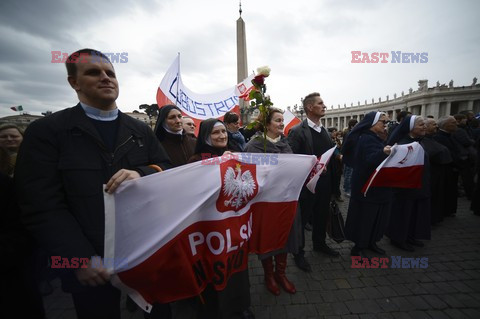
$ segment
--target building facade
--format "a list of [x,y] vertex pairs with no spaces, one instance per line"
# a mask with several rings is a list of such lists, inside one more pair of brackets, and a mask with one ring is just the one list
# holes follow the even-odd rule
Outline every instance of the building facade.
[[44,116],[35,115],[31,115],[27,113],[21,113],[23,114],[8,116],[0,118],[0,125],[5,124],[14,124],[23,130],[31,123],[36,120],[43,117]]
[[[366,99],[362,105],[359,101],[356,106],[353,103],[349,106],[342,106],[332,107],[327,110],[326,115],[321,121],[325,127],[335,127],[340,130],[348,126],[349,119],[356,119],[360,121],[366,113],[373,111],[381,111],[387,113],[391,120],[396,120],[396,113],[404,110],[416,115],[426,116],[430,115],[437,119],[443,116],[456,114],[464,110],[471,110],[476,114],[480,112],[480,84],[476,84],[478,79],[474,78],[472,84],[468,86],[454,86],[452,81],[447,85],[441,85],[437,82],[435,87],[428,87],[428,80],[422,80],[418,81],[419,87],[415,92],[411,88],[406,95],[403,91],[398,97],[395,93],[392,99],[388,95],[384,101],[380,98],[376,102],[373,98],[369,103]],[[301,115],[298,110],[295,115],[300,119]]]

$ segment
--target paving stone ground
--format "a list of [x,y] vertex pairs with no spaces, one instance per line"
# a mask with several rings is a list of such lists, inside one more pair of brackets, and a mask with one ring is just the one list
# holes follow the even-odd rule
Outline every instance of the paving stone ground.
[[[291,295],[284,292],[278,297],[271,295],[263,285],[263,271],[260,263],[255,255],[250,256],[249,263],[252,307],[257,319],[308,318],[362,318],[467,318],[476,319],[480,318],[480,216],[473,215],[469,208],[469,201],[460,197],[457,216],[445,219],[441,224],[432,227],[432,241],[425,241],[425,247],[417,248],[415,252],[408,253],[391,246],[388,240],[384,238],[378,245],[386,249],[389,260],[392,256],[428,258],[428,267],[411,269],[396,268],[378,269],[352,269],[350,256],[351,242],[335,243],[328,239],[331,246],[341,252],[341,256],[336,258],[312,251],[311,240],[307,242],[306,256],[313,268],[312,273],[305,273],[296,268],[290,256],[287,275],[296,284],[297,294]],[[71,297],[61,291],[59,280],[53,282],[55,289],[53,294],[44,298],[48,319],[72,319],[76,318]],[[144,315],[138,310],[131,314],[123,307],[122,319],[141,319]],[[348,198],[339,206],[345,216],[348,206]]]

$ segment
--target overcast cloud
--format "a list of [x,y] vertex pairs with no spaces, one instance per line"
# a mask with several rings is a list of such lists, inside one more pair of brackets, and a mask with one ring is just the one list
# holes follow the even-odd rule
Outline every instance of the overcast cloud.
[[[417,80],[428,79],[431,87],[438,81],[443,84],[453,79],[456,85],[471,85],[473,77],[480,77],[480,35],[478,21],[480,2],[463,0],[459,1],[353,1],[318,1],[306,0],[286,1],[264,0],[244,0],[242,16],[246,24],[248,66],[250,72],[262,65],[269,65],[273,71],[267,81],[268,91],[275,105],[282,108],[300,103],[300,98],[313,91],[320,92],[327,105],[339,105],[382,99],[410,88],[417,89]],[[156,90],[168,67],[180,51],[182,77],[186,86],[195,92],[204,93],[222,91],[236,84],[236,21],[238,17],[238,0],[154,0],[142,1],[124,0],[106,3],[97,0],[77,1],[3,0],[0,4],[0,117],[14,114],[10,106],[22,105],[25,111],[35,115],[48,110],[56,111],[77,104],[77,97],[66,81],[66,72],[63,64],[51,62],[51,51],[72,52],[87,47],[107,52],[128,52],[128,63],[115,63],[115,67],[120,84],[120,96],[117,103],[122,111],[132,111],[142,104],[155,104]],[[400,51],[417,53],[428,52],[428,63],[372,64],[353,64],[351,51],[382,52]]]

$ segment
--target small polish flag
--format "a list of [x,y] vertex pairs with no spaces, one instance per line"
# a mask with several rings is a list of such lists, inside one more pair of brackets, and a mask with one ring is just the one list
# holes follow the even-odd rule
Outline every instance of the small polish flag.
[[301,120],[296,117],[292,112],[287,109],[284,113],[284,121],[285,125],[284,130],[284,135],[288,135],[289,130],[296,125],[302,122],[301,121]]
[[421,188],[422,184],[422,178],[424,163],[424,151],[421,145],[417,142],[412,142],[414,143],[399,145],[394,145],[391,150],[391,154],[378,166],[361,190],[365,197],[367,192],[370,187],[385,187],[408,188]]

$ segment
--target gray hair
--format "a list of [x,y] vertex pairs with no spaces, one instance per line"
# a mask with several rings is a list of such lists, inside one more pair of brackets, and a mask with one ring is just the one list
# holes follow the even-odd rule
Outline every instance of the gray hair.
[[446,123],[449,119],[454,118],[453,116],[444,116],[439,119],[438,118],[437,125],[440,129],[443,129]]

